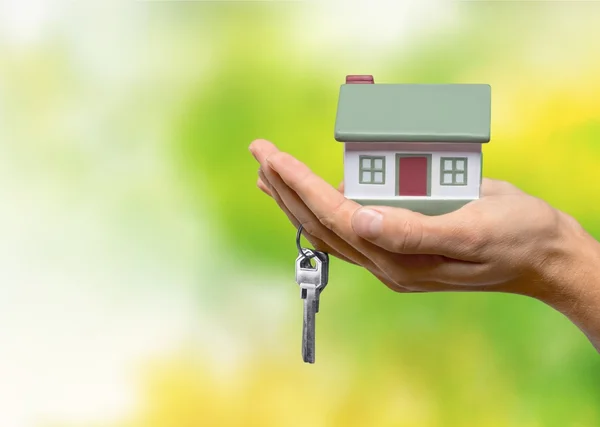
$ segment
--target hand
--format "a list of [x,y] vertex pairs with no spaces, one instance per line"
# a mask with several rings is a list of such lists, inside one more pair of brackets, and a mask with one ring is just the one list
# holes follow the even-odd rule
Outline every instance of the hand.
[[269,141],[257,140],[252,143],[250,149],[260,165],[258,185],[262,190],[273,197],[296,228],[301,222],[306,230],[305,236],[317,249],[325,251],[341,259],[364,267],[392,289],[401,292],[447,291],[502,291],[540,297],[554,293],[551,278],[565,256],[565,246],[571,235],[570,230],[578,226],[574,220],[541,200],[526,194],[509,183],[487,179],[483,180],[480,198],[451,213],[438,216],[427,216],[404,209],[387,207],[364,207],[348,199],[316,175],[306,166],[288,154],[281,152]]

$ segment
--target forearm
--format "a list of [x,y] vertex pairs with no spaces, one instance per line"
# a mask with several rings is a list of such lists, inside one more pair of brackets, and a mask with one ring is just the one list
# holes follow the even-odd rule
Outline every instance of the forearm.
[[549,264],[545,276],[547,287],[550,291],[540,299],[562,313],[581,329],[600,353],[600,245],[597,241],[570,218],[565,226],[564,249],[557,261]]

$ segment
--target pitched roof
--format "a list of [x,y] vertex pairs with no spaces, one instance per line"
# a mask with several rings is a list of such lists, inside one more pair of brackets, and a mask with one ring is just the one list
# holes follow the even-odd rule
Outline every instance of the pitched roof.
[[345,142],[466,142],[482,143],[490,141],[491,101],[491,87],[486,84],[342,84],[340,91],[335,129],[335,140]]

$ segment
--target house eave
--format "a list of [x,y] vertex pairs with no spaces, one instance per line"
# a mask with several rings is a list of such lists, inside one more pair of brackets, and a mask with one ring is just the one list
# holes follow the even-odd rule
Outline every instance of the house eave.
[[348,133],[336,131],[334,135],[336,141],[346,143],[427,143],[431,142],[442,143],[488,143],[490,140],[490,135],[456,134],[452,135],[416,134],[411,135],[405,134],[400,135],[388,134],[381,134],[379,135],[371,133]]

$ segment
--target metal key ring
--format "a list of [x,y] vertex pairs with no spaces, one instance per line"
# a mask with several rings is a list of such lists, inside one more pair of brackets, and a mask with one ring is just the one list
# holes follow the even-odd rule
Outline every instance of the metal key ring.
[[300,243],[303,227],[301,223],[298,228],[296,239],[296,244],[298,251],[299,256],[301,254],[305,256],[305,258],[310,259],[317,256],[316,255],[311,249],[306,248],[302,248]]

